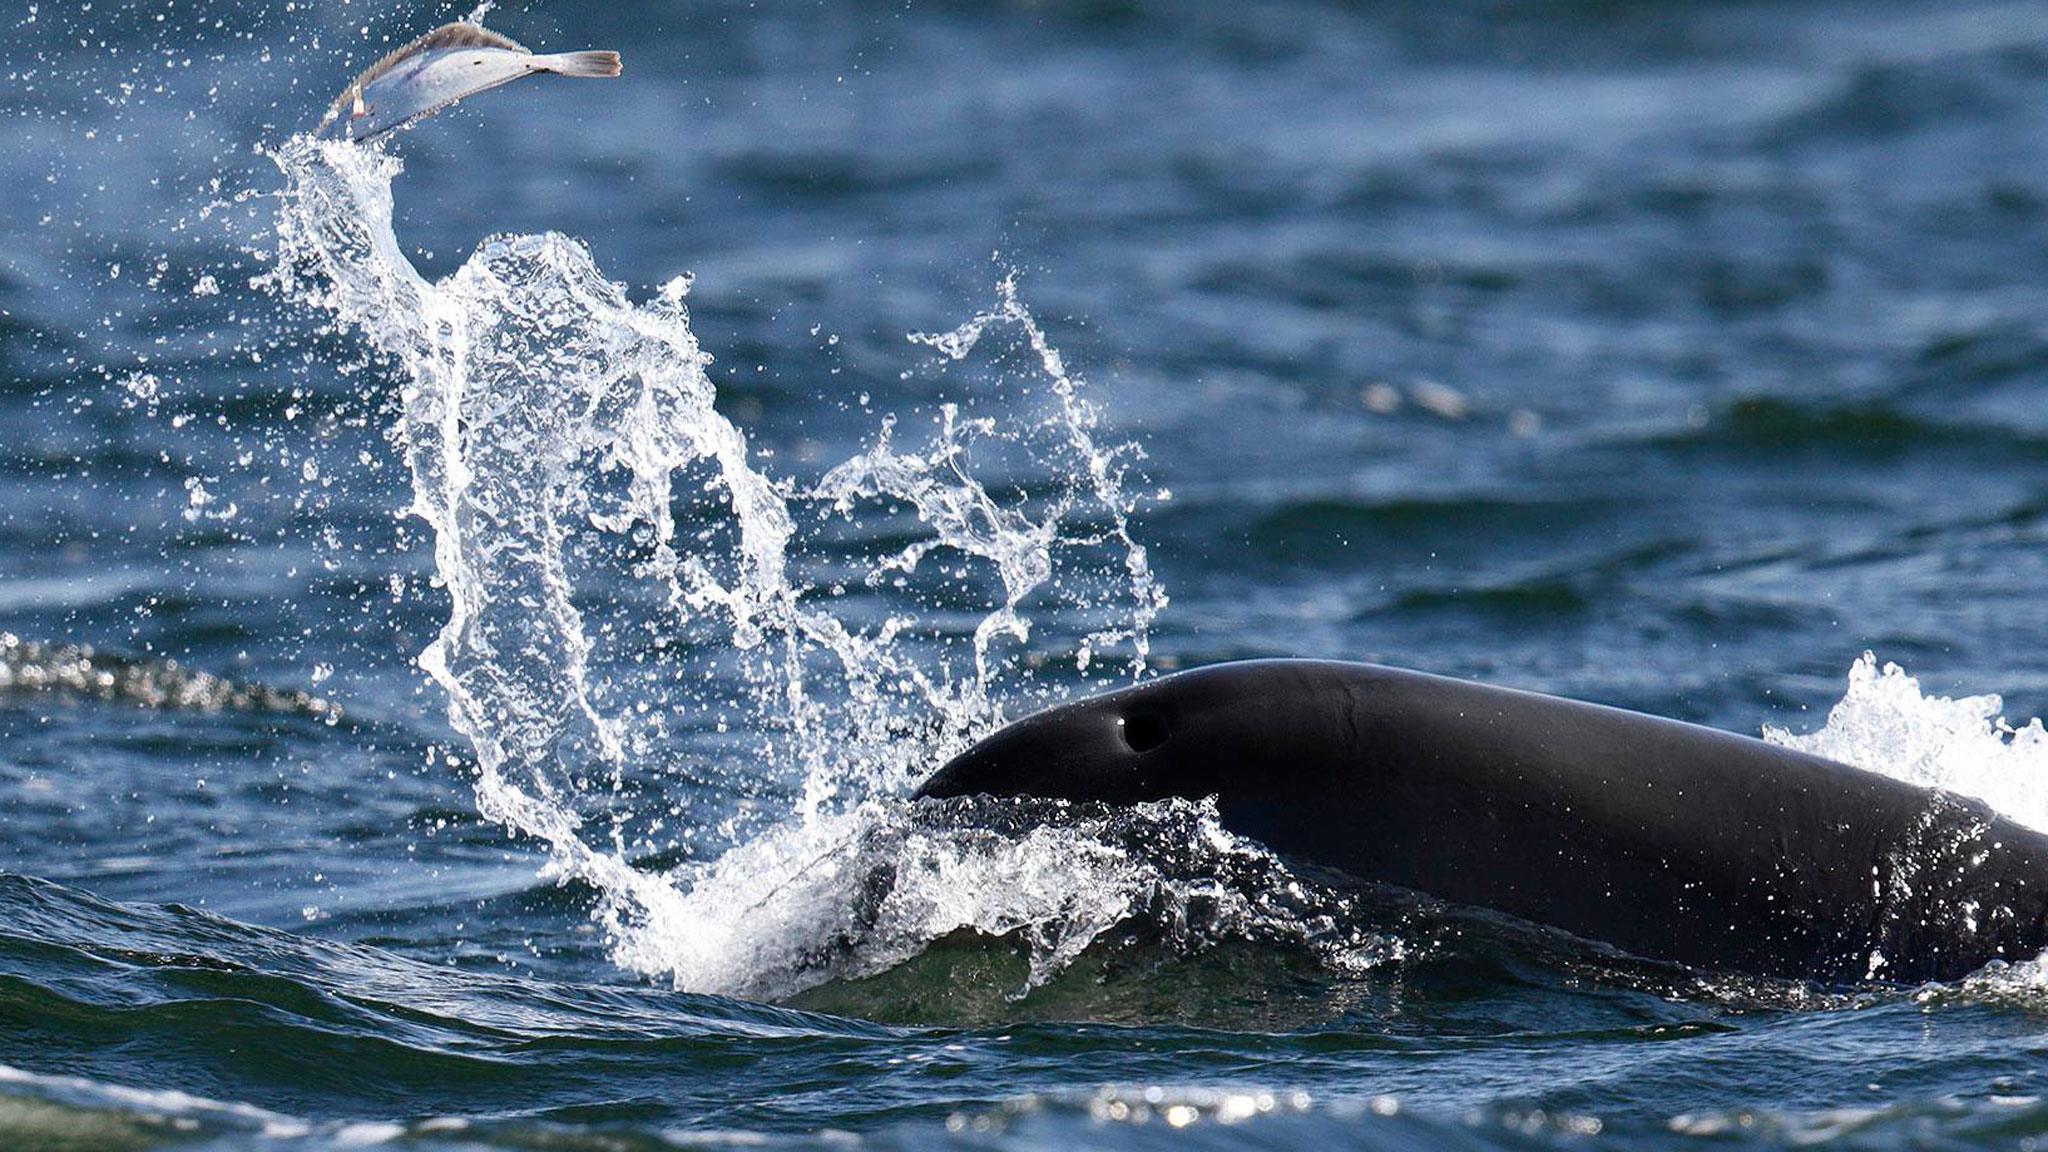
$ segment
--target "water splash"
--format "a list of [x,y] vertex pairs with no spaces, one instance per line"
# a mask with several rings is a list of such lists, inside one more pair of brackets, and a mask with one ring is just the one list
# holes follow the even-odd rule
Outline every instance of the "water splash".
[[1979,798],[2005,816],[2036,829],[2048,831],[2048,734],[2038,718],[2016,728],[2002,717],[2002,699],[1994,693],[1955,699],[1923,694],[1918,683],[1894,662],[1880,665],[1873,653],[1866,653],[1851,667],[1844,696],[1830,711],[1826,724],[1814,733],[1802,735],[1767,726],[1763,736],[1771,742],[1838,761],[1920,786]]
[[[1117,918],[1146,880],[1130,859],[1091,850],[1086,830],[1016,832],[1005,843],[904,829],[898,799],[937,761],[1002,721],[1002,697],[1031,689],[1027,612],[1086,623],[1071,662],[1086,675],[1109,649],[1127,649],[1126,675],[1144,674],[1149,626],[1166,599],[1130,529],[1129,446],[1098,446],[1099,416],[1006,279],[995,307],[945,336],[912,338],[959,362],[996,326],[1018,334],[1049,384],[1051,410],[1011,424],[944,405],[928,446],[902,447],[896,421],[884,422],[871,446],[808,486],[756,470],[745,435],[716,410],[710,363],[689,326],[686,277],[642,303],[602,275],[584,244],[556,234],[491,237],[448,278],[429,282],[406,260],[391,228],[396,160],[378,151],[296,138],[274,155],[286,181],[266,286],[360,335],[400,379],[395,436],[413,475],[412,513],[429,525],[449,617],[419,663],[448,694],[451,721],[475,748],[479,811],[548,845],[555,874],[594,885],[620,962],[697,989],[773,994],[879,962],[961,925],[1024,933],[1049,971]],[[901,877],[942,877],[944,888],[898,882],[849,964],[820,951],[881,843]],[[794,784],[779,821],[694,820],[692,791],[760,789],[762,775]],[[863,626],[831,610],[840,587],[809,572],[865,571],[865,587],[890,606]],[[863,532],[907,508],[921,526],[910,544],[868,553]],[[959,602],[994,590],[972,627],[960,627]],[[732,849],[709,865],[635,864]],[[984,453],[1011,469],[998,485],[977,475]]]
[[1140,924],[1173,952],[1192,954],[1226,939],[1302,946],[1335,972],[1353,976],[1405,956],[1408,946],[1375,915],[1357,912],[1350,894],[1300,880],[1261,846],[1224,830],[1211,804],[1172,800],[1126,808],[968,799],[925,811],[885,802],[814,823],[786,825],[729,853],[696,875],[666,922],[635,935],[622,958],[636,969],[673,973],[681,986],[776,1000],[832,980],[858,979],[890,970],[957,932],[1019,941],[1028,966],[1016,997],[1042,985],[1111,931]]
[[[1132,605],[1128,625],[1096,631],[1085,638],[1077,655],[1084,669],[1096,650],[1128,643],[1132,649],[1133,675],[1142,675],[1149,652],[1149,629],[1169,599],[1150,569],[1147,550],[1132,537],[1128,515],[1136,503],[1127,490],[1125,457],[1142,458],[1142,451],[1135,443],[1099,448],[1093,434],[1100,421],[1099,411],[1082,393],[1083,381],[1069,373],[1062,357],[1018,297],[1014,274],[1000,281],[998,306],[943,334],[912,334],[911,340],[933,347],[950,360],[965,360],[992,325],[1011,324],[1023,332],[1059,404],[1058,416],[1048,422],[1086,473],[1095,506],[1107,513],[1109,524],[1096,535],[1080,537],[1077,544],[1114,546],[1123,557]],[[991,632],[999,629],[1024,639],[1016,606],[1047,567],[1044,549],[1059,538],[1042,530],[1060,523],[1057,515],[1036,526],[1040,531],[1010,535],[1038,544],[1026,564],[1002,567],[1007,597],[1003,608],[982,625]],[[984,664],[985,640],[977,634],[977,659]],[[952,411],[948,410],[946,445],[951,448]]]

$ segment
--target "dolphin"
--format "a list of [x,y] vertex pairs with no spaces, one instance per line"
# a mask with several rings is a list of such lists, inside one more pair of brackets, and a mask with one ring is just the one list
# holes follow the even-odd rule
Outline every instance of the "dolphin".
[[539,56],[506,37],[472,23],[458,22],[443,26],[390,53],[362,73],[338,96],[314,131],[315,136],[365,142],[432,115],[469,96],[536,73],[602,78],[621,75],[620,55],[612,51],[583,51]]
[[1281,854],[1373,883],[1494,910],[1651,958],[1701,969],[1826,982],[1955,980],[1995,960],[2030,960],[2048,946],[2048,837],[2003,818],[1985,805],[1732,733],[1598,705],[1368,664],[1271,659],[1214,665],[1056,707],[1006,726],[944,765],[916,794],[934,798],[976,794],[1130,803],[1173,797],[1213,798],[1223,825]]

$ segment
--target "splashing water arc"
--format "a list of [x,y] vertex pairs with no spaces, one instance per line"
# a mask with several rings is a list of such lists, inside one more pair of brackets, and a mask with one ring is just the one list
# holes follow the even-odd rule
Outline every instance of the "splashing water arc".
[[[402,165],[380,151],[296,138],[274,155],[286,178],[267,288],[325,311],[397,371],[395,436],[413,475],[412,513],[429,524],[449,617],[419,662],[447,694],[452,725],[474,746],[479,811],[546,844],[557,877],[587,882],[601,894],[601,917],[623,962],[717,991],[740,979],[717,941],[678,944],[744,907],[754,909],[839,846],[887,823],[879,802],[901,795],[934,760],[1002,721],[1001,693],[1030,683],[1004,643],[1027,636],[1026,604],[1086,617],[1073,660],[1084,674],[1109,650],[1126,650],[1125,675],[1144,675],[1150,622],[1167,601],[1128,525],[1137,502],[1124,478],[1136,448],[1096,446],[1098,415],[1005,279],[996,307],[947,334],[912,338],[958,362],[996,325],[1018,331],[1049,382],[1055,410],[1019,428],[943,405],[928,449],[904,449],[886,420],[870,446],[808,487],[755,470],[746,436],[722,415],[685,307],[686,277],[639,304],[602,275],[584,244],[557,234],[494,236],[445,280],[426,280],[405,257],[393,232],[393,185]],[[745,845],[747,867],[699,866],[667,874],[634,866],[634,855],[659,849],[661,776],[674,716],[737,707],[739,729],[794,773],[793,797],[776,830]],[[866,560],[868,588],[885,590],[942,548],[993,571],[992,604],[966,637],[921,622],[914,599],[864,627],[834,615],[799,571],[808,555],[800,521],[845,522],[878,505],[912,509],[925,533],[905,548]],[[1048,475],[1050,495],[1000,496],[976,479],[969,459],[977,442],[1019,450]],[[1082,852],[1064,881],[1046,881],[1046,907],[1071,905],[1075,886],[1098,892],[1117,871]],[[684,523],[675,509],[690,481],[719,496],[717,514]],[[960,914],[999,925],[1033,918],[1029,907]],[[625,593],[599,593],[587,573],[630,574]]]

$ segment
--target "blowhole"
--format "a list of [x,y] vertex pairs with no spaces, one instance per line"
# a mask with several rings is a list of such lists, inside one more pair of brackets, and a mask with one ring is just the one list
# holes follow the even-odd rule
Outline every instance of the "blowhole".
[[1135,753],[1144,753],[1160,747],[1168,740],[1169,733],[1164,722],[1155,716],[1140,713],[1124,717],[1119,722],[1120,735],[1128,748]]

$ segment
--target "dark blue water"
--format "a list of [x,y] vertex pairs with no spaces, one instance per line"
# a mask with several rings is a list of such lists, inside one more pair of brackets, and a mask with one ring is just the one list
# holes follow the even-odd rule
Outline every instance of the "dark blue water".
[[[1136,441],[1131,529],[1172,601],[1150,628],[1151,670],[1275,654],[1371,659],[1617,704],[1743,731],[1819,729],[1862,652],[1905,665],[1926,697],[1998,693],[2016,725],[2048,701],[2048,13],[2033,4],[1184,3],[1171,1],[508,5],[488,22],[538,48],[618,47],[627,75],[608,85],[534,82],[482,98],[394,140],[396,233],[422,274],[451,274],[491,235],[562,233],[640,302],[680,274],[721,413],[792,499],[874,441],[886,415],[922,444],[940,402],[1030,428],[1052,393],[1014,327],[958,366],[905,335],[949,330],[994,305],[1005,277],[1101,413],[1100,442]],[[357,328],[252,282],[275,263],[280,148],[367,61],[459,8],[44,0],[0,16],[0,629],[21,637],[0,658],[0,1146],[57,1149],[180,1147],[658,1148],[678,1145],[1068,1147],[2023,1146],[2048,1134],[2048,984],[2024,967],[1941,987],[1825,989],[1704,976],[1616,956],[1470,911],[1287,888],[1274,861],[1206,849],[1200,812],[1168,812],[1137,829],[1097,812],[1048,846],[1020,813],[960,812],[1002,866],[945,882],[984,903],[1007,890],[1117,896],[1098,933],[1085,900],[994,930],[831,908],[701,904],[619,925],[613,893],[478,811],[478,752],[417,660],[452,611],[399,439],[410,379]],[[694,892],[728,848],[773,849],[806,779],[725,646],[622,626],[593,635],[603,709],[654,700],[663,738],[618,778],[562,785],[586,832],[651,881]],[[1896,681],[1833,731],[1865,764],[1918,780],[1964,778],[2022,820],[2048,813],[2039,743],[2005,747],[1983,724],[1997,703],[1946,711]],[[1071,656],[1122,585],[1117,553],[1078,548],[1072,574],[1024,600],[1030,638],[998,641],[1010,709],[1127,674],[1128,645],[1084,675]],[[919,538],[900,504],[791,554],[840,618],[870,627],[903,605],[859,563]],[[990,580],[967,560],[953,592],[933,561],[918,571],[916,659],[957,670]],[[823,864],[745,858],[780,885],[913,860],[935,825],[894,810]],[[590,621],[642,620],[641,542],[576,554]],[[733,520],[684,470],[673,492],[685,542],[715,553]],[[989,464],[995,494],[1028,503],[1076,476],[1028,457]],[[622,937],[662,943],[662,958],[619,954]]]

